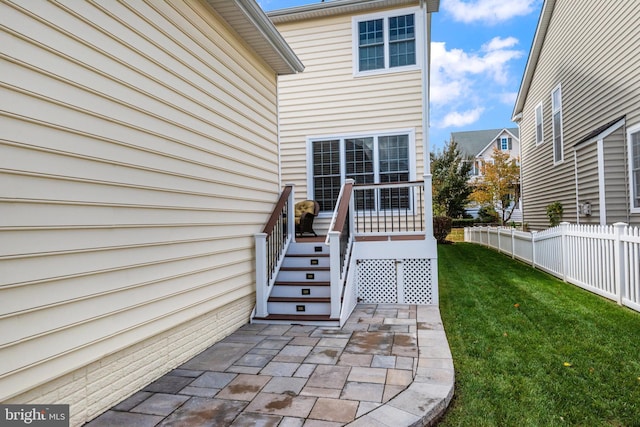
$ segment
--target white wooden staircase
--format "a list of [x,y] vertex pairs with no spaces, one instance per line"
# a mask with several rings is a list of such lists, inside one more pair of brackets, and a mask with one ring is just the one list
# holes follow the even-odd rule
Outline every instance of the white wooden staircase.
[[278,272],[267,302],[267,309],[268,315],[264,317],[254,317],[252,321],[258,323],[316,324],[321,323],[328,326],[339,326],[339,319],[331,319],[330,314],[331,307],[330,294],[330,284],[329,247],[321,241],[306,241],[298,239],[303,241],[292,242],[289,246],[281,267]]

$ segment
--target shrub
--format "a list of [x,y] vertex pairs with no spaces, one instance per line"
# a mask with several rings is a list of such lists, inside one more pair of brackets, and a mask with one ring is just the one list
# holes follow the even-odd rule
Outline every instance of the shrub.
[[498,220],[498,215],[493,206],[487,205],[481,207],[478,211],[478,217],[480,218],[481,222],[486,223],[497,222]]
[[446,238],[450,232],[452,227],[452,222],[451,218],[446,217],[442,216],[437,216],[433,218],[433,224],[434,236],[438,243],[445,243],[447,242]]
[[562,220],[563,212],[563,205],[557,201],[550,204],[546,206],[546,212],[549,219],[550,225],[552,227],[559,225]]

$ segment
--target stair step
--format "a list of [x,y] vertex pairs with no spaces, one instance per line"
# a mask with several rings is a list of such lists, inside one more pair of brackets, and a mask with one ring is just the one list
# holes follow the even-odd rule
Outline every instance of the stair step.
[[317,271],[330,271],[330,267],[329,267],[307,266],[309,267],[282,267],[281,266],[280,271],[312,271],[310,272]]
[[303,322],[308,321],[321,321],[330,322],[339,321],[339,319],[335,319],[330,317],[330,315],[315,315],[293,314],[270,314],[265,317],[254,317],[254,320],[279,321]]
[[286,257],[328,257],[331,255],[328,253],[315,253],[312,252],[308,253],[298,253],[286,254]]
[[326,297],[306,297],[308,298],[302,297],[269,297],[268,302],[277,302],[298,303],[302,304],[313,303],[330,303],[330,298]]
[[326,281],[319,281],[315,282],[305,281],[276,281],[273,286],[326,286],[330,286],[330,282]]

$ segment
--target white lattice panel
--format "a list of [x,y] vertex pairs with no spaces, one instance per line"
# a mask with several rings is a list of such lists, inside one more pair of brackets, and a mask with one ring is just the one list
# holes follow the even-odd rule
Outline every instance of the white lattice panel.
[[404,303],[411,304],[433,304],[433,287],[431,261],[430,259],[405,259],[403,262],[403,277]]
[[357,270],[358,272],[358,292],[361,302],[366,303],[397,303],[397,276],[395,260],[363,260],[359,261]]

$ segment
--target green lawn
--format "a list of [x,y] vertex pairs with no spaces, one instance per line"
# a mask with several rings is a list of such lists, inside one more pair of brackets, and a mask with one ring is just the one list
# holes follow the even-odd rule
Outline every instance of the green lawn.
[[640,426],[640,314],[571,285],[489,249],[469,243],[456,243],[448,245],[439,245],[439,280],[441,313],[453,356],[456,375],[455,396],[440,426]]

